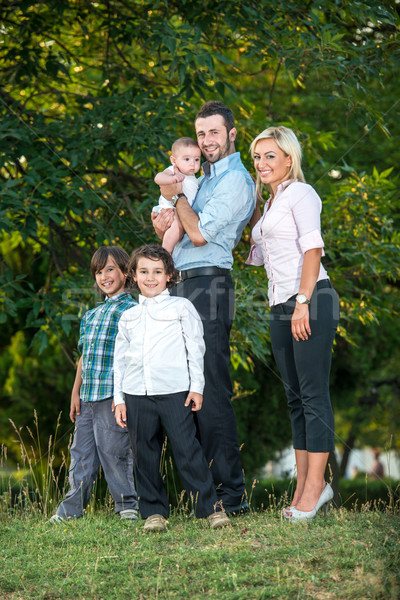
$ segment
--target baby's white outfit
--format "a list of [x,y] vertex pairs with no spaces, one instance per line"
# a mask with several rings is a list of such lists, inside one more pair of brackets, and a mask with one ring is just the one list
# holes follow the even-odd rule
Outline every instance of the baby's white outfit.
[[[185,195],[190,206],[191,206],[194,200],[197,193],[198,187],[198,180],[195,175],[185,175],[185,178],[182,182],[182,191]],[[159,204],[153,207],[152,211],[158,213],[164,208],[173,208],[171,201],[160,195],[159,200]],[[166,169],[169,170],[174,174],[174,165],[172,165]]]

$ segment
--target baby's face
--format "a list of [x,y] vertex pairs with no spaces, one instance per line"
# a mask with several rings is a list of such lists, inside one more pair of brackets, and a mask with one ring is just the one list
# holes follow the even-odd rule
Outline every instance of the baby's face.
[[172,164],[176,165],[180,172],[185,175],[193,175],[198,172],[201,164],[201,153],[200,148],[193,146],[181,147],[178,152],[173,156],[171,156],[171,160]]

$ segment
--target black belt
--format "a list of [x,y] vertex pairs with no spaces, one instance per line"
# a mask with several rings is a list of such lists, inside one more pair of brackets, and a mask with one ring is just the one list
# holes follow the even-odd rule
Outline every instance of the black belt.
[[204,267],[194,268],[186,270],[180,272],[181,279],[184,280],[191,278],[203,276],[224,275],[230,275],[230,269],[226,269],[213,266],[208,267]]

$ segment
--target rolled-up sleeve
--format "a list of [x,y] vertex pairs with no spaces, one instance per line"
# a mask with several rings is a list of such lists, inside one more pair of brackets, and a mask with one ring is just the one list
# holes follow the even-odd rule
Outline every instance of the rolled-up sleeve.
[[245,262],[246,265],[257,266],[262,266],[264,265],[264,261],[263,252],[261,246],[254,244],[251,247],[249,255],[246,261]]
[[204,208],[199,215],[199,230],[204,239],[208,242],[212,240],[223,230],[229,225],[236,220],[241,220],[243,215],[243,211],[246,207],[248,202],[248,184],[243,173],[239,171],[227,171],[227,174],[218,182],[213,191],[212,197],[206,204]]
[[323,250],[324,244],[321,234],[319,230],[315,230],[299,238],[299,242],[302,252],[304,253],[311,249],[316,248],[322,248],[322,256],[326,255]]
[[[299,244],[302,251],[304,253],[313,248],[324,248],[324,243],[321,235],[320,216],[322,205],[321,199],[312,187],[308,185],[302,185],[300,194],[293,195],[293,199],[291,203],[291,208],[299,235]],[[324,255],[324,250],[321,254]]]

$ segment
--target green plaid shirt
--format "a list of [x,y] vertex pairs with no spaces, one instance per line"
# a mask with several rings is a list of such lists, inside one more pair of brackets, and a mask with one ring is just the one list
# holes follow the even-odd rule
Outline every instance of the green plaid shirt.
[[118,332],[118,322],[122,313],[138,303],[126,292],[105,299],[103,303],[83,315],[80,327],[80,338],[77,346],[82,355],[82,384],[80,390],[80,397],[82,401],[99,401],[113,396],[113,372],[115,339]]

